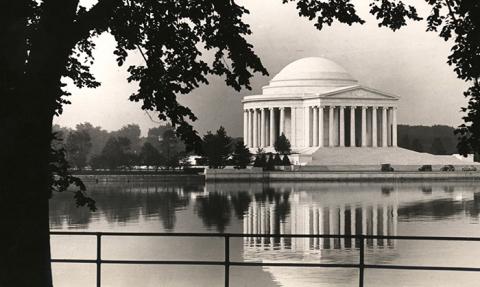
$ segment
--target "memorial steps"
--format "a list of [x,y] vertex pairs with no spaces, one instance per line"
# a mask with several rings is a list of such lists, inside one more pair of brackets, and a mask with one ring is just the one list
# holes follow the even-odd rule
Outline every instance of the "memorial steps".
[[322,147],[312,152],[312,161],[307,165],[326,166],[350,165],[354,166],[363,165],[376,165],[387,164],[404,166],[413,165],[421,166],[422,165],[458,165],[462,166],[471,165],[478,165],[478,163],[474,163],[462,160],[450,155],[435,155],[427,153],[422,153],[398,147],[360,147]]

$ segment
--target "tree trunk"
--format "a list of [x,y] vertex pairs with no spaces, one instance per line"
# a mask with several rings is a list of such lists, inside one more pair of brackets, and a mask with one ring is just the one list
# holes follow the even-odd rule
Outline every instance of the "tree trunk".
[[2,177],[0,185],[0,221],[3,229],[1,238],[2,248],[0,259],[0,286],[52,286],[50,258],[49,227],[49,211],[50,185],[49,165],[51,121],[48,117],[48,113],[41,109],[36,110],[35,104],[25,103],[23,107],[16,109],[6,117],[2,117],[0,125],[0,131],[2,135],[6,135],[0,142],[0,150],[2,169]]
[[52,287],[49,234],[49,199],[51,195],[51,177],[49,168],[52,121],[61,96],[61,77],[65,75],[68,57],[78,41],[89,36],[90,26],[102,24],[101,19],[109,19],[108,15],[115,1],[101,1],[94,13],[79,26],[76,15],[79,0],[41,0],[41,9],[37,10],[39,14],[39,20],[34,29],[27,30],[28,19],[32,20],[34,12],[30,0],[1,0],[0,6],[0,84],[0,225],[3,229],[0,238],[0,286],[31,287]]

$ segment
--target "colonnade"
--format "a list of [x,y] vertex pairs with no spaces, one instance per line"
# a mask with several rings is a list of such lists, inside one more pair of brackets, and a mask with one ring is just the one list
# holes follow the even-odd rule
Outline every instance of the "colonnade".
[[[273,147],[276,140],[282,133],[286,135],[286,117],[288,117],[291,126],[295,126],[296,113],[295,115],[296,108],[288,107],[271,107],[269,108],[253,108],[244,110],[244,137],[245,145],[251,148],[258,148]],[[293,128],[289,134],[290,142],[294,138],[296,130]]]
[[[342,205],[338,206],[296,205],[292,206],[290,215],[287,220],[281,220],[277,214],[275,204],[263,205],[253,201],[244,217],[244,233],[255,234],[327,234],[350,235],[397,235],[398,210],[395,204],[387,203],[359,206]],[[277,245],[282,249],[302,250],[337,249],[356,247],[358,243],[351,239],[329,238],[305,238],[252,237],[243,239],[246,246],[258,247],[273,250]],[[394,240],[368,239],[364,243],[369,247],[393,247]]]
[[[340,105],[313,105],[302,107],[249,108],[244,110],[244,134],[245,144],[251,148],[258,148],[273,147],[276,138],[283,133],[288,137],[293,147],[380,147],[397,146],[397,114],[396,107],[377,105]],[[303,135],[298,137],[297,133],[302,131],[297,122],[303,118]],[[289,129],[287,133],[286,127],[288,122]]]
[[396,107],[386,106],[367,106],[369,105],[358,106],[330,105],[326,106],[319,105],[306,107],[304,130],[305,145],[309,147],[372,147],[378,147],[397,146],[397,122]]

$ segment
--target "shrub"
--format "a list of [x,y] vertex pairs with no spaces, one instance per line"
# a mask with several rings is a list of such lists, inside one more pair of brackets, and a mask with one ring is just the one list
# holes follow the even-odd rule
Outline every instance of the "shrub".
[[275,169],[274,158],[273,154],[269,154],[267,162],[265,168],[265,170],[269,171],[273,171]]
[[281,159],[279,154],[275,154],[274,160],[274,164],[275,166],[279,166],[283,165],[283,163]]
[[283,166],[291,166],[291,163],[288,156],[286,155],[284,155],[282,163]]

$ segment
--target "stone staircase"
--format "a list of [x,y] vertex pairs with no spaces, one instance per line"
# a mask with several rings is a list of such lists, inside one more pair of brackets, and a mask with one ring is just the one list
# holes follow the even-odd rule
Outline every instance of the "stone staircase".
[[359,148],[361,147],[322,147],[312,151],[312,161],[308,165],[367,165],[378,165],[388,163],[394,165],[464,165],[476,165],[479,163],[473,163],[459,159],[451,155],[435,155],[427,153],[421,153],[398,147],[388,147],[384,148],[380,147],[375,148],[367,147]]

